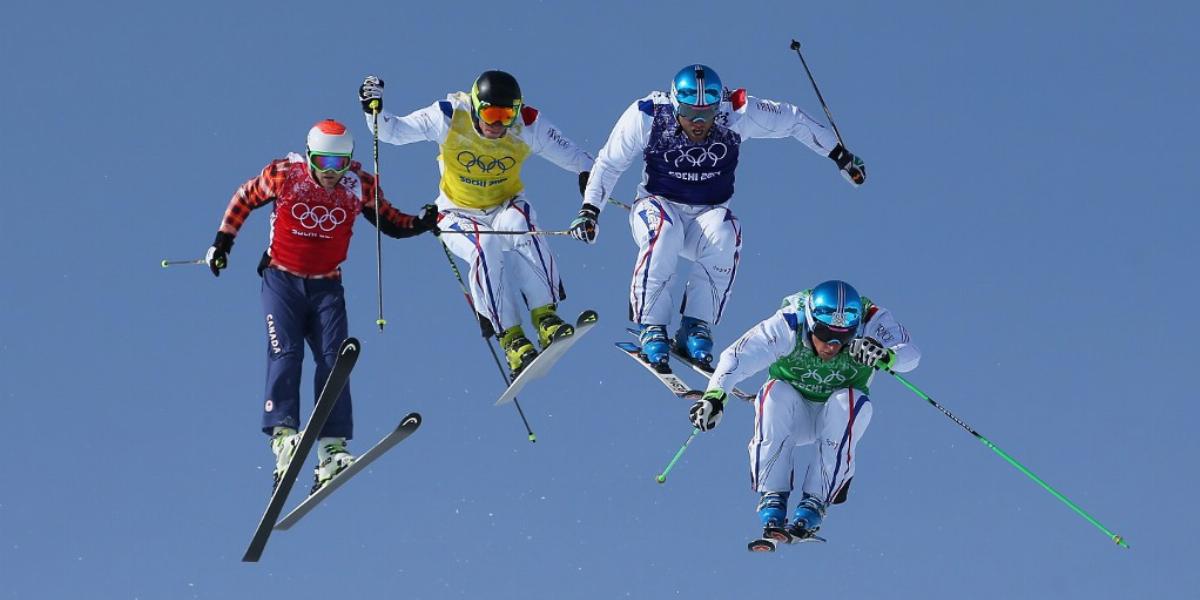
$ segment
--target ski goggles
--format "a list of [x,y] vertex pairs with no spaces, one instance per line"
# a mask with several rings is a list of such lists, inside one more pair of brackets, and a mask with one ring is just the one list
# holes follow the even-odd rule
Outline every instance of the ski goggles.
[[697,107],[680,103],[676,109],[677,114],[682,118],[688,121],[697,122],[704,122],[711,123],[716,115],[718,105],[712,104],[701,107]]
[[490,105],[481,103],[477,111],[477,115],[480,121],[489,125],[495,125],[497,124],[509,127],[513,125],[519,112],[521,107],[520,103],[510,107]]
[[850,341],[854,336],[857,328],[849,328],[832,326],[819,321],[815,321],[811,331],[817,339],[827,344],[836,344],[841,345]]
[[310,152],[308,156],[310,168],[322,172],[335,172],[340,173],[345,171],[350,167],[351,161],[351,156],[346,155],[319,154]]

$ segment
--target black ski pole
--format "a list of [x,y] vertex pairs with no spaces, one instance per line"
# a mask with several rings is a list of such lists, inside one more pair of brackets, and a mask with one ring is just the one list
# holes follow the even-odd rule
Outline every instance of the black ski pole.
[[[468,289],[459,270],[452,254],[445,242],[441,242],[443,249],[467,302],[473,318],[478,322],[477,312],[475,308]],[[484,340],[498,368],[506,387],[512,384],[501,363],[489,337]],[[513,402],[527,431],[528,438],[531,443],[536,443],[536,436],[532,430],[517,398],[513,397]]]
[[379,193],[381,182],[379,160],[379,143],[378,124],[380,109],[380,103],[377,99],[370,102],[373,118],[373,151],[375,182],[373,191],[376,216],[377,283],[378,299],[378,308],[377,325],[382,333],[386,323],[383,313],[382,262],[381,226],[383,217],[379,201]]
[[809,68],[801,52],[801,48],[800,44],[796,39],[792,39],[790,48],[796,52],[821,104],[840,145],[845,146],[844,142],[830,111],[821,93]]

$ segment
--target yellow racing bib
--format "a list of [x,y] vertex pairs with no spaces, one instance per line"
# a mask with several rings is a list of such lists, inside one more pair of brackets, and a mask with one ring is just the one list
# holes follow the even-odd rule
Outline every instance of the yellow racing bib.
[[469,112],[456,107],[452,116],[450,130],[440,149],[439,157],[443,166],[440,188],[454,203],[465,208],[484,209],[496,206],[518,195],[524,189],[520,177],[520,170],[525,160],[531,153],[529,146],[513,134],[523,125],[518,121],[503,138],[489,140],[476,132]]

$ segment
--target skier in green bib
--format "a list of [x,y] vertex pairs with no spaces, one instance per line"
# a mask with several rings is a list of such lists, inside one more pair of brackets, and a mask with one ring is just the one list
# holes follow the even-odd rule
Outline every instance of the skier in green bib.
[[[871,420],[872,408],[868,394],[876,367],[905,373],[917,368],[921,351],[911,342],[908,331],[885,309],[860,296],[851,285],[833,279],[785,298],[780,310],[755,326],[722,352],[704,396],[691,407],[689,415],[694,426],[706,432],[719,424],[727,392],[740,381],[768,367],[770,377],[755,398],[755,425],[749,448],[752,487],[760,495],[757,509],[764,529],[763,538],[785,542],[812,537],[820,527],[828,505],[844,502],[855,469],[856,447]],[[785,517],[794,478],[793,450],[796,446],[814,444],[817,448],[803,475],[802,496],[789,523]]]

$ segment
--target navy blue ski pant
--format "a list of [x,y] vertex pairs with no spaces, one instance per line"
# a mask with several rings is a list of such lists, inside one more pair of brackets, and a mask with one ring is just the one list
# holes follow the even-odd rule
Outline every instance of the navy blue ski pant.
[[[266,395],[261,429],[270,436],[275,425],[301,429],[300,385],[305,341],[312,351],[316,365],[313,381],[315,402],[332,368],[340,345],[349,335],[342,282],[337,279],[305,279],[268,267],[263,273],[261,293],[267,333],[267,362]],[[353,430],[350,389],[347,383],[322,430],[320,436],[352,438]]]

